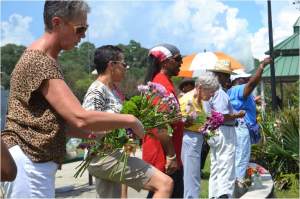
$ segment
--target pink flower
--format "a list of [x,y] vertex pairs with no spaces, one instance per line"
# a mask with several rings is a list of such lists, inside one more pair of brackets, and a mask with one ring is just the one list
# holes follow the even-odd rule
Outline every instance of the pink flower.
[[211,115],[212,116],[208,117],[205,123],[203,128],[199,130],[205,135],[209,137],[212,136],[213,136],[215,130],[219,128],[223,123],[224,122],[224,118],[223,114],[220,113],[213,110],[212,109]]
[[89,140],[90,139],[95,139],[97,136],[95,134],[91,133],[88,135]]

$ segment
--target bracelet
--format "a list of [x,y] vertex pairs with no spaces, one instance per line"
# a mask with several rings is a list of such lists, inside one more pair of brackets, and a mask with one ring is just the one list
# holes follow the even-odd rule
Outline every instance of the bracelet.
[[170,157],[168,156],[166,156],[166,159],[169,160],[175,160],[176,158],[176,152],[174,155]]

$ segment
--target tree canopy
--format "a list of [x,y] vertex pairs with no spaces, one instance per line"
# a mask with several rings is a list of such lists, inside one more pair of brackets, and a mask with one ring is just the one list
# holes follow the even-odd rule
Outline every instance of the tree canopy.
[[[94,70],[93,61],[94,52],[96,48],[95,45],[89,42],[85,42],[69,51],[64,51],[59,54],[59,63],[61,66],[64,76],[66,82],[81,102],[89,86],[94,80],[95,76],[90,73]],[[131,40],[128,45],[120,44],[116,46],[120,47],[123,51],[125,56],[125,60],[130,67],[126,74],[124,81],[120,85],[121,89],[125,92],[126,96],[129,97],[136,94],[136,88],[137,84],[142,83],[144,78],[145,70],[148,65],[147,60],[148,49],[142,47],[138,42]],[[1,48],[1,72],[2,70],[1,84],[5,89],[9,89],[10,83],[10,76],[20,57],[26,48],[25,46],[12,44],[7,44]]]

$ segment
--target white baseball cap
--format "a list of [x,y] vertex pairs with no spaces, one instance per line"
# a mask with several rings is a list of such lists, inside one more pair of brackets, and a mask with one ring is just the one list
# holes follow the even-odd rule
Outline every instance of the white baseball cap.
[[252,74],[248,73],[247,74],[244,70],[239,69],[232,71],[236,74],[232,74],[230,77],[231,81],[233,81],[239,78],[247,78],[252,76]]

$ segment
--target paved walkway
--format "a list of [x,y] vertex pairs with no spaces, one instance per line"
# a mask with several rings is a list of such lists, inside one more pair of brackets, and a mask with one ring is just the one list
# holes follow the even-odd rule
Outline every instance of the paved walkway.
[[[56,198],[96,198],[95,182],[95,178],[94,180],[94,184],[91,186],[88,185],[88,173],[86,172],[81,176],[83,177],[75,178],[72,176],[75,174],[76,170],[75,171],[76,166],[80,164],[80,161],[77,162],[65,164],[62,166],[62,170],[58,170],[56,176],[56,185],[55,183],[56,191]],[[146,198],[146,196],[148,192],[143,190],[140,192],[138,192],[133,189],[129,187],[128,190],[128,198]],[[140,151],[135,154],[139,157],[141,157],[141,153]]]

